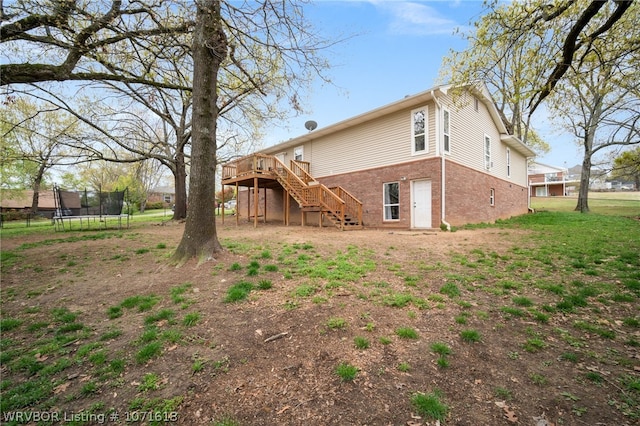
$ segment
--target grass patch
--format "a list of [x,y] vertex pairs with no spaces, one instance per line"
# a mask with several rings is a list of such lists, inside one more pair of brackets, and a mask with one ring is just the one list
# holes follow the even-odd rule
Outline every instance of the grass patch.
[[410,371],[411,367],[407,362],[401,362],[397,367],[398,370],[402,372],[406,372]]
[[187,299],[185,295],[186,291],[191,288],[193,284],[191,283],[185,283],[179,286],[173,287],[170,291],[171,299],[174,304],[183,304],[187,302]]
[[241,301],[247,298],[249,294],[253,288],[253,283],[246,281],[242,281],[232,286],[227,290],[227,294],[223,301],[226,303],[233,303]]
[[368,339],[364,337],[360,336],[356,336],[354,339],[354,344],[357,349],[361,349],[362,350],[367,349],[370,347],[370,343]]
[[149,343],[137,352],[136,357],[136,362],[139,364],[143,364],[160,355],[162,351],[162,343],[155,341],[150,343]]
[[327,327],[333,330],[342,329],[346,328],[347,324],[346,320],[342,318],[338,317],[332,317],[326,322]]
[[414,329],[410,327],[400,327],[395,330],[396,335],[401,338],[406,339],[418,339],[419,336],[417,331]]
[[447,415],[449,409],[448,406],[441,401],[442,393],[436,390],[433,393],[427,394],[419,392],[412,395],[411,402],[414,407],[419,414],[426,417],[440,421],[444,421]]
[[258,283],[258,288],[261,290],[267,290],[272,288],[273,286],[273,284],[271,280],[263,279],[265,280],[260,280]]
[[350,381],[354,380],[356,376],[359,371],[357,367],[347,363],[342,363],[337,366],[336,370],[336,374],[344,381]]
[[455,283],[449,282],[441,287],[439,291],[442,294],[444,294],[451,298],[459,297],[461,293],[461,292],[459,288]]
[[201,317],[199,313],[195,312],[186,315],[183,319],[182,324],[187,327],[190,327],[195,326],[200,319]]
[[529,298],[525,297],[514,297],[512,300],[513,302],[516,306],[527,307],[533,306],[533,303]]
[[0,332],[4,333],[5,332],[18,328],[23,322],[24,321],[14,318],[3,318],[1,319],[0,320]]
[[173,324],[175,316],[176,315],[174,311],[169,309],[162,309],[156,313],[148,316],[145,318],[144,323],[148,325],[154,324],[165,320],[168,324]]
[[472,329],[467,329],[462,331],[461,331],[460,335],[463,341],[471,343],[474,343],[480,341],[481,339],[480,333],[476,330]]
[[447,344],[440,342],[433,342],[430,347],[432,351],[433,352],[437,354],[442,356],[446,356],[451,354],[451,350],[449,346]]

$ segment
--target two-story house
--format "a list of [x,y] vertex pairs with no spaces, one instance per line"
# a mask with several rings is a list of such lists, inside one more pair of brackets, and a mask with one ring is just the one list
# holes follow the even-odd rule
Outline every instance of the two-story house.
[[532,161],[529,165],[529,182],[531,197],[562,196],[568,195],[567,191],[574,188],[567,188],[567,169],[544,164]]
[[454,92],[450,86],[439,86],[329,126],[323,127],[223,166],[222,184],[237,186],[238,217],[258,221],[281,221],[285,223],[333,223],[343,229],[361,226],[418,229],[492,221],[526,213],[528,209],[527,159],[535,153],[514,136],[509,134],[485,85],[481,84]]

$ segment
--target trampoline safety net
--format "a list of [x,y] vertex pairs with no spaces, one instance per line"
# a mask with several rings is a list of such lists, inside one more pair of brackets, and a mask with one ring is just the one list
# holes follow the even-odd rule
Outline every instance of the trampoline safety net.
[[63,222],[65,219],[70,220],[74,218],[82,219],[95,218],[117,217],[128,216],[127,212],[123,210],[128,190],[127,188],[121,191],[102,192],[98,191],[66,191],[56,187],[54,189],[55,195],[56,211],[54,219],[58,219]]

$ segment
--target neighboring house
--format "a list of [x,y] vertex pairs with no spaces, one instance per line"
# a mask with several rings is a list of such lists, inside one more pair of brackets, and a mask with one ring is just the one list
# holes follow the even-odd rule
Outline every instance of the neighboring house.
[[[33,198],[33,190],[25,190],[23,191],[3,191],[0,207],[1,213],[16,212],[21,212],[25,213],[31,210]],[[54,195],[54,191],[45,190],[39,192],[38,209],[39,214],[48,218],[52,218],[57,207]],[[76,192],[63,191],[61,195],[63,199],[65,207],[70,210],[73,214],[79,214],[81,209],[80,195]]]
[[329,126],[308,133],[223,166],[222,183],[236,185],[239,216],[257,221],[277,220],[286,223],[326,223],[330,221],[342,229],[361,226],[418,229],[492,221],[526,213],[528,209],[527,159],[535,155],[533,151],[508,132],[485,85],[469,88],[454,96],[450,86],[440,86]]
[[531,197],[564,196],[568,195],[576,189],[573,185],[567,185],[567,177],[568,170],[566,169],[535,162],[529,163],[529,184]]
[[165,186],[167,187],[160,187],[154,188],[149,191],[147,199],[147,203],[155,203],[160,202],[166,205],[173,205],[175,202],[175,189],[172,187]]
[[590,173],[589,186],[590,190],[597,191],[608,191],[613,189],[612,183],[608,181],[608,171],[595,168],[592,168]]

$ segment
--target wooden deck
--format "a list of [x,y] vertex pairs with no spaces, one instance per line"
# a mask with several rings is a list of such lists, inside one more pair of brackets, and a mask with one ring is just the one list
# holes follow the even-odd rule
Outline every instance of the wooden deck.
[[[341,187],[329,188],[314,179],[309,173],[309,162],[291,160],[288,167],[276,157],[262,154],[253,154],[222,166],[222,185],[230,185],[258,188],[283,188],[287,196],[284,204],[283,219],[286,225],[289,221],[289,196],[299,204],[302,212],[302,225],[306,224],[306,212],[319,212],[319,225],[322,226],[323,218],[327,218],[337,227],[342,230],[362,228],[362,203]],[[254,226],[257,226],[259,214],[259,192],[254,190],[253,211]],[[266,220],[266,200],[265,198],[264,215]]]

